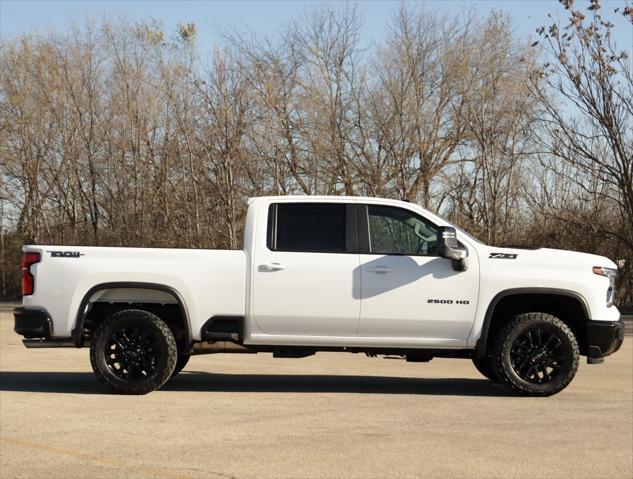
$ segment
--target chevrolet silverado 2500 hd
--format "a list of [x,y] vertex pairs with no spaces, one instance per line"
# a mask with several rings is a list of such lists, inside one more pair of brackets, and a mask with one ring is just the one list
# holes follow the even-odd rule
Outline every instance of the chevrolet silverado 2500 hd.
[[320,351],[362,352],[371,355],[398,355],[409,361],[425,362],[435,357],[470,358],[481,374],[522,394],[546,396],[562,391],[574,377],[581,354],[594,364],[621,347],[624,327],[614,302],[616,265],[605,257],[561,250],[502,248],[485,245],[439,217],[411,203],[376,198],[307,196],[251,198],[246,219],[243,251],[54,246],[24,246],[23,251],[23,306],[14,311],[15,329],[27,347],[90,347],[90,360],[97,378],[114,393],[143,394],[158,388],[180,371],[193,354],[270,352],[277,357],[305,357]]

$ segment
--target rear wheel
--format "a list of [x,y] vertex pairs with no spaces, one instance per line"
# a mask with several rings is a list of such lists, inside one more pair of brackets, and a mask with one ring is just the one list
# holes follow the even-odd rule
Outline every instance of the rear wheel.
[[172,379],[175,376],[185,368],[191,357],[191,355],[187,354],[179,354],[176,363],[174,370],[171,375]]
[[145,394],[159,388],[168,380],[175,368],[177,357],[177,347],[173,334],[167,325],[157,316],[144,310],[129,309],[116,313],[101,323],[97,328],[92,339],[90,353],[91,363],[96,376],[110,391],[121,394]]
[[519,393],[534,396],[547,396],[555,394],[565,388],[572,380],[576,374],[579,362],[579,349],[577,341],[572,331],[563,321],[551,315],[543,313],[525,313],[515,317],[496,337],[491,355],[492,365],[499,379]]

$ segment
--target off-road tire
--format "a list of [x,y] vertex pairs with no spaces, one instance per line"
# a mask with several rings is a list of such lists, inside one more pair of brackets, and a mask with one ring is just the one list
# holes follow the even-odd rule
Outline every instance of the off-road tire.
[[[500,381],[522,395],[531,396],[550,396],[563,390],[573,379],[577,371],[580,357],[578,343],[571,329],[562,321],[554,316],[544,313],[531,312],[515,316],[506,327],[501,330],[494,340],[491,356],[493,368]],[[554,364],[556,368],[547,375],[532,367],[530,361],[542,364]],[[528,374],[533,370],[536,377],[526,380],[526,368],[530,368]],[[529,344],[535,343],[535,347],[531,349],[525,347],[528,335],[530,339]],[[550,349],[537,345],[542,343],[550,343]],[[542,382],[534,382],[540,380],[542,375]],[[523,363],[528,365],[522,368]]]
[[[101,323],[96,329],[92,338],[90,352],[91,365],[96,376],[109,390],[117,394],[138,395],[146,394],[159,388],[170,378],[175,368],[178,356],[176,341],[170,328],[157,316],[147,311],[135,309],[127,309],[116,313]],[[147,345],[151,339],[151,344],[144,350],[146,354],[141,357],[151,359],[151,373],[144,374],[143,368],[132,366],[135,374],[131,374],[130,367],[127,372],[133,377],[126,379],[119,377],[125,375],[125,369],[120,362],[109,366],[107,361],[114,361],[110,352],[125,354],[126,348],[112,349],[118,347],[111,344],[115,335],[131,330],[139,331],[138,335]],[[136,377],[140,370],[142,378]],[[138,349],[133,352],[138,356]]]
[[191,355],[187,354],[179,354],[177,358],[176,364],[174,370],[171,375],[172,379],[175,376],[185,368],[191,357]]
[[485,377],[493,382],[498,383],[499,379],[496,373],[492,364],[492,360],[489,354],[485,354],[484,356],[480,357],[473,357],[472,361],[477,370]]

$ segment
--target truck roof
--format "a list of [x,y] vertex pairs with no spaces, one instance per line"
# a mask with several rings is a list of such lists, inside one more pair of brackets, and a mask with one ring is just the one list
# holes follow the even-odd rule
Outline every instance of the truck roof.
[[373,203],[378,202],[382,204],[389,204],[412,205],[413,203],[406,201],[390,199],[378,197],[354,196],[334,195],[305,195],[299,194],[297,195],[283,195],[267,196],[251,197],[247,200],[249,205],[256,201],[260,201],[273,202],[277,201],[292,202],[317,202],[321,201],[330,202],[364,202]]

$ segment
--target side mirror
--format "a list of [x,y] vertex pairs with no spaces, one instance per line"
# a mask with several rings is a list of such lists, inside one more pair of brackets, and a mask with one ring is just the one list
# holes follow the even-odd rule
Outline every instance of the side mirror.
[[452,266],[455,271],[466,271],[468,266],[467,259],[467,250],[463,247],[460,246],[457,240],[455,227],[439,227],[437,234],[437,242],[438,252],[441,257],[452,260]]

